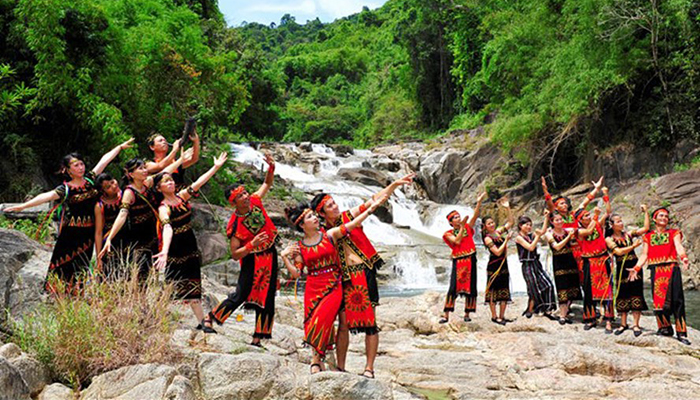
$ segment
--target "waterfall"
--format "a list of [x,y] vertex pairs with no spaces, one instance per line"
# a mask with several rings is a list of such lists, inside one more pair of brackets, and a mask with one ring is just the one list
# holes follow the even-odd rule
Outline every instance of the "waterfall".
[[[396,277],[389,283],[397,289],[423,289],[427,288],[446,289],[451,268],[450,251],[442,240],[442,234],[451,228],[445,217],[451,210],[457,210],[462,216],[473,214],[473,209],[465,205],[433,204],[426,209],[420,200],[408,198],[399,188],[389,201],[393,216],[394,224],[383,223],[374,215],[370,216],[363,225],[366,234],[386,258],[389,267],[393,267]],[[301,167],[276,161],[275,174],[292,183],[299,189],[308,193],[325,192],[331,194],[342,211],[356,206],[382,188],[343,179],[335,174],[342,168],[355,168],[373,165],[374,154],[369,150],[355,150],[353,155],[341,158],[328,146],[321,144],[311,144],[311,150],[318,165],[313,174],[306,172]],[[234,161],[251,165],[259,169],[266,167],[262,153],[247,144],[230,144]],[[526,288],[515,247],[510,246],[508,260],[512,292],[525,292]],[[479,291],[484,291],[486,284],[486,267],[489,256],[482,244],[478,231],[475,238],[477,245],[477,282]],[[294,153],[301,154],[301,150],[293,144],[284,144],[279,145]],[[541,255],[543,266],[548,257]],[[399,178],[398,174],[388,174],[393,178]],[[437,270],[445,271],[438,275]]]

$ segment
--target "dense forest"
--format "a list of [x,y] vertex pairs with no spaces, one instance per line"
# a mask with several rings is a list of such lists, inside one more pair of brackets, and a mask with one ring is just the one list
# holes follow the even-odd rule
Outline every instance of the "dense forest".
[[287,14],[276,24],[245,23],[238,27],[227,27],[215,0],[0,0],[0,201],[16,200],[37,188],[38,177],[52,177],[61,155],[77,149],[95,161],[101,152],[133,135],[142,145],[140,154],[146,154],[145,138],[157,131],[174,140],[188,115],[196,115],[205,143],[250,140],[342,142],[365,148],[383,142],[425,139],[451,131],[484,125],[492,140],[524,162],[539,162],[558,152],[579,158],[591,148],[626,142],[668,149],[683,139],[697,143],[700,137],[700,3],[690,0],[390,0],[379,9],[369,10],[326,24],[317,20],[300,23]]

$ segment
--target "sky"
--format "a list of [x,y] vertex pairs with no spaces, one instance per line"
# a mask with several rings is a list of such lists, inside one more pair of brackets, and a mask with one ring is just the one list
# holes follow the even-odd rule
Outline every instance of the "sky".
[[239,26],[243,21],[250,22],[256,22],[268,25],[272,22],[279,24],[281,17],[287,13],[295,17],[297,23],[302,24],[317,17],[323,22],[331,22],[336,19],[360,12],[364,6],[374,9],[381,6],[387,0],[301,0],[297,1],[285,0],[255,0],[251,1],[233,0],[219,0],[219,6],[229,26]]

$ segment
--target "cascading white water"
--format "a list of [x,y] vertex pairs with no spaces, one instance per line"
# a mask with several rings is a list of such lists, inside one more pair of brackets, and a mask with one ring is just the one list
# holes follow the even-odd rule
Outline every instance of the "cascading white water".
[[[442,204],[432,207],[426,214],[425,222],[421,217],[419,201],[408,198],[400,189],[389,201],[392,211],[394,224],[383,223],[375,216],[371,216],[364,222],[364,230],[371,241],[383,252],[388,254],[393,258],[392,262],[398,276],[394,284],[400,289],[445,288],[451,267],[448,248],[442,241],[442,234],[451,228],[445,217],[451,210],[457,210],[462,215],[472,215],[473,209],[467,206]],[[330,147],[320,144],[312,144],[312,151],[318,155],[318,174],[309,174],[298,167],[277,161],[275,173],[307,193],[325,192],[331,194],[342,211],[356,206],[381,189],[338,177],[337,172],[342,168],[355,168],[371,164],[372,152],[368,150],[356,150],[352,156],[339,158]],[[230,144],[236,162],[252,165],[259,169],[266,168],[263,154],[246,144]],[[526,288],[517,256],[514,247],[509,249],[508,263],[511,280],[511,291],[516,292],[525,292]],[[476,238],[478,243],[477,286],[481,292],[486,288],[486,268],[489,256],[487,251],[481,244],[480,234]],[[435,270],[441,267],[448,270],[447,278],[439,281]],[[297,154],[301,152],[295,145],[284,145]]]

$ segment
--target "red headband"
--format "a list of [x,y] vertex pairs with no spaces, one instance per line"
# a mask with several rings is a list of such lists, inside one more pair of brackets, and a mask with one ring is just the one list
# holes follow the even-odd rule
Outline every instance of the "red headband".
[[564,202],[566,205],[567,201],[565,198],[561,197],[562,198],[557,199],[555,203],[553,204],[558,205],[560,204],[558,203]]
[[313,211],[309,208],[307,208],[301,213],[299,217],[294,221],[294,225],[297,226],[303,220],[306,215],[312,212]]
[[245,186],[241,185],[236,188],[237,189],[232,190],[228,199],[229,203],[233,205],[235,198],[245,190]]
[[449,222],[455,214],[459,214],[458,211],[454,210],[455,211],[451,211],[447,216],[448,217],[446,217]]
[[662,207],[654,211],[654,213],[652,215],[652,219],[655,219],[657,215],[660,211],[665,211],[669,216],[670,214],[670,213],[668,209]]
[[325,195],[316,207],[315,210],[318,213],[322,212],[324,206],[327,202],[333,198],[329,195]]

